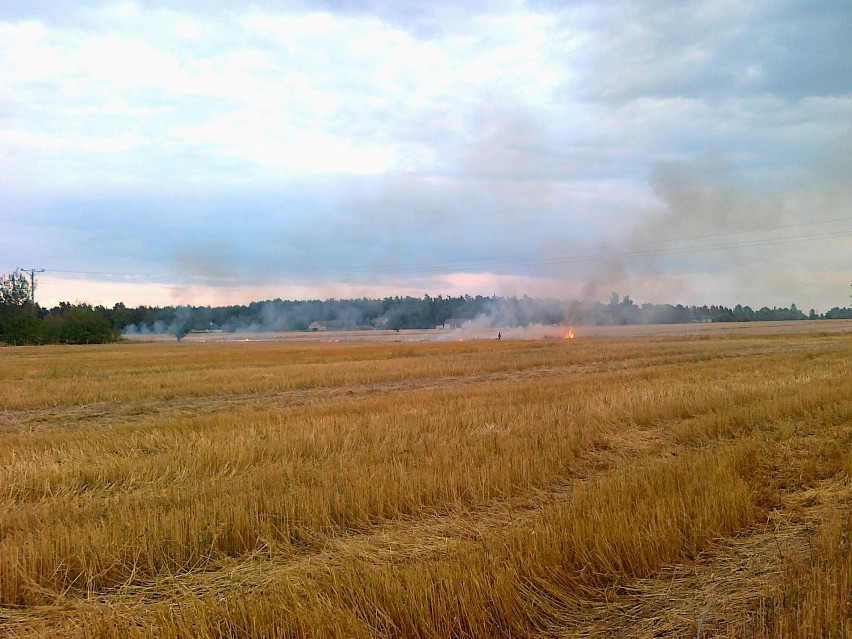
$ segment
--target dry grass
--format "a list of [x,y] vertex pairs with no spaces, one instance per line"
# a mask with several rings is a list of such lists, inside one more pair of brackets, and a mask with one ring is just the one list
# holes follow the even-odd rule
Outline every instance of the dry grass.
[[852,340],[848,333],[784,335],[429,343],[326,343],[133,344],[0,350],[0,633],[36,637],[526,637],[614,636],[849,637],[852,511]]

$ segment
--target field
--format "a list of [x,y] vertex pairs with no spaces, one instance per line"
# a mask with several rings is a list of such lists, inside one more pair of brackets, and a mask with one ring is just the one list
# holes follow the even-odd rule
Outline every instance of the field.
[[499,342],[490,333],[404,333],[280,336],[272,341],[217,341],[216,336],[86,347],[2,348],[0,357],[0,637],[141,637],[541,637],[852,637],[852,321],[766,325],[694,326],[683,329],[575,329],[577,338],[505,331]]

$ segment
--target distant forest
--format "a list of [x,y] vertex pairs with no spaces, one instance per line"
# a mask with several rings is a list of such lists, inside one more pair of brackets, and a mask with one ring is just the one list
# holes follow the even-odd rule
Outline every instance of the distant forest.
[[193,331],[252,332],[309,331],[320,322],[337,322],[337,327],[387,330],[434,329],[452,320],[452,324],[479,327],[512,327],[536,325],[599,325],[666,324],[704,322],[732,322],[852,318],[852,308],[837,307],[819,315],[812,309],[807,315],[793,304],[788,308],[762,308],[754,310],[748,306],[689,306],[665,304],[635,304],[630,298],[613,293],[608,303],[490,296],[387,297],[383,299],[338,299],[299,301],[273,300],[224,307],[194,306],[128,308],[120,303],[112,307],[64,303],[49,309],[32,303],[29,290],[20,282],[17,289],[8,287],[9,277],[0,280],[0,309],[0,341],[7,344],[98,343],[114,341],[131,334],[171,334],[179,339]]
[[215,307],[184,306],[159,308],[148,307],[126,308],[122,305],[98,311],[110,315],[111,325],[120,327],[124,333],[167,333],[181,336],[192,331],[220,330],[231,332],[308,331],[314,322],[339,321],[350,327],[392,329],[429,329],[441,326],[451,319],[479,327],[510,327],[536,325],[608,325],[762,321],[852,318],[852,308],[834,308],[820,315],[813,310],[806,314],[793,304],[788,308],[762,308],[755,310],[747,306],[689,306],[665,304],[636,304],[628,297],[612,293],[609,303],[509,297],[459,296],[390,297],[375,299],[288,301],[279,299],[235,306]]

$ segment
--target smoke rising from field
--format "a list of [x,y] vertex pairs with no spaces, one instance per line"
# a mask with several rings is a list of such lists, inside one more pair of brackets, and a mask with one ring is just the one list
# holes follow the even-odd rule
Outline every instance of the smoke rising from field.
[[[319,292],[339,281],[369,288],[398,282],[402,294],[418,291],[442,295],[453,271],[494,283],[456,293],[545,296],[563,300],[606,301],[613,291],[656,303],[797,304],[814,305],[803,292],[833,290],[838,304],[844,303],[845,279],[841,261],[833,263],[826,256],[842,252],[841,240],[786,245],[775,240],[844,227],[840,224],[808,227],[807,223],[852,215],[851,191],[843,176],[850,162],[843,153],[832,153],[795,173],[784,167],[758,174],[731,155],[720,152],[685,161],[655,164],[644,181],[612,184],[610,189],[570,177],[574,168],[564,156],[548,161],[546,137],[556,135],[555,144],[569,143],[522,111],[489,112],[478,142],[464,154],[447,157],[447,173],[438,178],[414,174],[328,181],[322,185],[339,194],[333,202],[318,189],[307,188],[304,218],[290,219],[272,234],[261,226],[242,229],[228,248],[220,241],[185,245],[185,252],[201,254],[202,258],[176,257],[174,271],[226,288],[248,283],[296,282]],[[290,318],[271,312],[257,327],[290,326],[319,317]],[[518,160],[541,173],[512,176],[511,167]],[[497,133],[518,128],[500,144]],[[255,214],[259,220],[272,214],[264,210]]]
[[168,321],[159,319],[149,323],[145,322],[140,322],[124,326],[121,331],[124,336],[165,335],[170,335],[181,337],[187,333],[191,328],[192,316],[192,308],[183,306],[175,308],[172,318]]
[[[625,291],[655,302],[674,302],[681,298],[719,304],[718,291],[724,291],[729,303],[763,305],[771,300],[798,301],[819,289],[821,295],[834,294],[841,305],[844,277],[842,268],[852,212],[852,189],[842,176],[851,163],[844,155],[833,153],[794,174],[782,171],[757,177],[740,170],[722,154],[712,154],[694,162],[659,164],[651,172],[648,184],[657,202],[632,224],[624,239],[601,245],[598,259],[591,262],[584,279],[582,300],[604,299],[610,291]],[[731,302],[731,291],[737,294]]]

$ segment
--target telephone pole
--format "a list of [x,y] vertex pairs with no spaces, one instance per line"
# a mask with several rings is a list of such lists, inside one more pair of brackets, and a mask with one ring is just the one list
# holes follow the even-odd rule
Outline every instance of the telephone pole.
[[34,306],[34,301],[35,283],[34,279],[36,273],[42,273],[46,271],[43,269],[36,269],[32,268],[28,269],[20,267],[19,266],[19,270],[30,274],[31,286],[30,292],[31,294],[31,302]]

